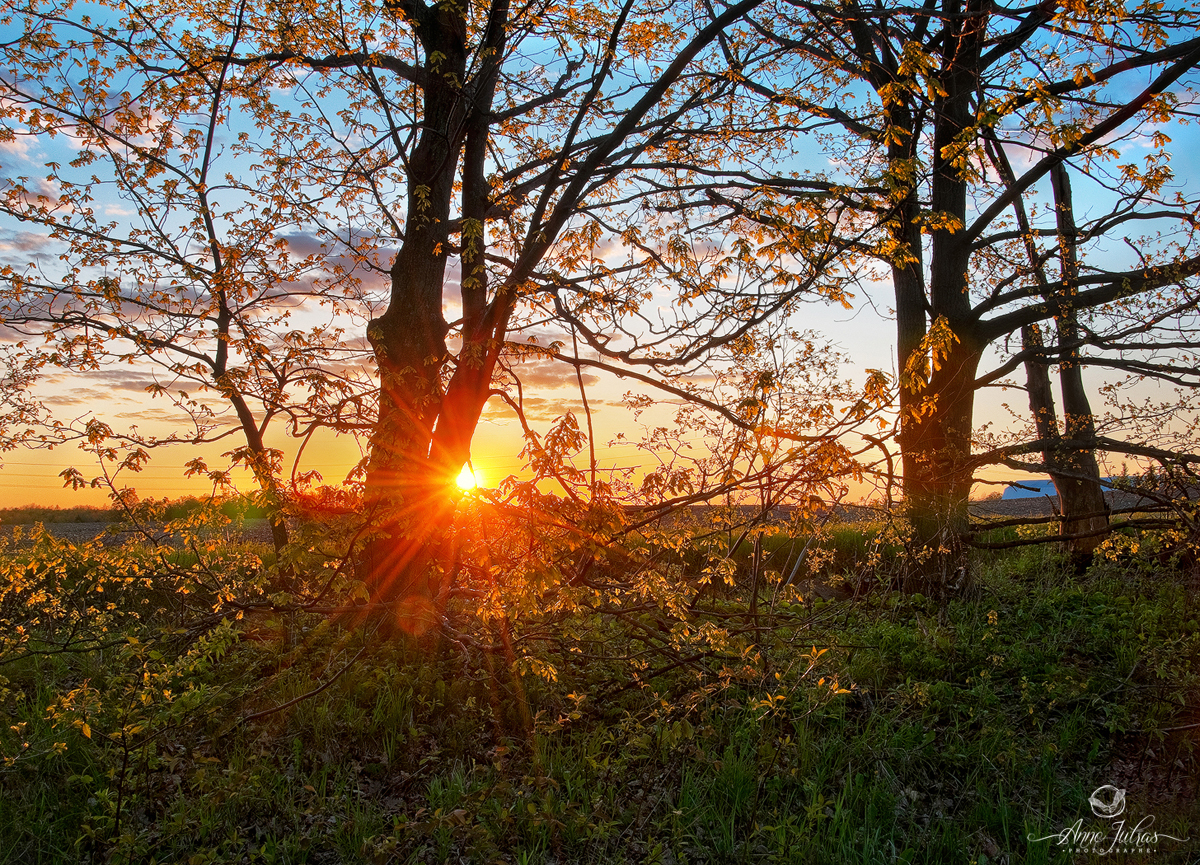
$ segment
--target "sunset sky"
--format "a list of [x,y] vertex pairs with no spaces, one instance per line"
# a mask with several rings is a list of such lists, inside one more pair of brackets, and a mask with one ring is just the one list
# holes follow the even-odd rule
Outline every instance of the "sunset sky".
[[[180,429],[180,414],[166,398],[150,398],[145,389],[155,382],[151,370],[133,364],[86,374],[48,370],[36,393],[59,420],[82,420],[94,416],[119,431],[136,426],[141,435],[163,436]],[[816,330],[851,358],[841,374],[860,385],[873,367],[895,373],[894,334],[887,284],[860,285],[850,311],[833,304],[813,303],[792,317],[795,328]],[[68,444],[52,449],[20,449],[0,454],[0,506],[104,504],[107,496],[104,489],[66,490],[57,474],[71,465],[88,478],[98,475],[95,457]],[[601,467],[640,469],[648,457],[636,447],[640,426],[620,404],[624,392],[645,390],[631,381],[588,374],[588,395],[594,418],[597,456]],[[234,435],[221,442],[204,445],[175,444],[154,449],[150,463],[138,476],[123,479],[145,496],[168,497],[209,492],[206,480],[183,478],[184,463],[201,455],[213,469],[225,466],[221,454],[240,443]],[[471,460],[481,484],[492,485],[521,469],[522,430],[509,408],[493,397],[474,436]],[[585,425],[574,371],[567,365],[546,361],[520,365],[529,422],[543,432],[555,417],[572,410]],[[22,138],[0,142],[0,164],[6,177],[21,174],[37,176],[49,161],[69,160],[80,146],[67,135],[53,140]],[[10,220],[0,223],[0,263],[19,269],[33,262],[53,277],[60,248],[37,231]],[[321,434],[308,443],[297,470],[321,472],[326,483],[337,484],[362,456],[354,439]],[[1003,429],[1028,410],[1025,395],[1019,390],[988,389],[977,394],[976,426]],[[1176,126],[1169,130],[1176,139],[1174,168],[1177,177],[1196,176],[1200,169],[1200,148],[1186,145],[1197,140],[1193,129]],[[286,452],[285,464],[289,470],[299,442],[286,438],[278,425],[267,443]],[[673,400],[653,393],[658,405],[641,420],[641,424],[666,422]],[[97,207],[117,221],[132,216],[126,202],[98,198]],[[364,323],[362,318],[344,321],[348,339],[363,346]],[[1102,194],[1081,184],[1077,192],[1081,217],[1086,216],[1089,195]],[[1015,471],[995,467],[984,474],[992,478],[1018,477]],[[814,151],[811,158],[835,172],[838,163]],[[252,487],[252,478],[242,471],[234,479],[243,490]],[[297,236],[292,244],[303,253],[305,238]],[[6,329],[0,339],[14,340],[20,336]],[[1131,253],[1116,248],[1110,253],[1118,258]],[[544,342],[564,335],[541,333]],[[1136,150],[1137,142],[1122,145]]]
[[[149,377],[124,369],[86,378],[59,371],[40,390],[45,400],[63,419],[94,414],[117,429],[134,424],[146,435],[168,435],[182,417],[164,398],[153,399],[143,391]],[[72,465],[89,478],[98,474],[96,458],[71,444],[49,450],[20,449],[3,455],[0,467],[0,508],[34,504],[50,506],[103,505],[109,501],[106,489],[66,490],[58,473]],[[651,392],[643,385],[602,374],[586,376],[600,468],[641,469],[653,459],[636,447],[642,426],[668,422],[676,400],[664,394],[654,395],[658,405],[636,422],[621,402],[625,392]],[[824,333],[853,359],[843,369],[844,376],[861,383],[868,368],[894,369],[893,323],[861,300],[851,311],[819,304],[806,309],[805,324]],[[184,463],[201,455],[213,469],[226,464],[220,455],[238,442],[235,436],[224,442],[199,446],[181,443],[154,449],[147,467],[138,475],[123,474],[123,484],[135,487],[141,496],[157,498],[207,494],[212,486],[201,478],[184,478]],[[472,462],[480,485],[493,486],[509,475],[522,473],[520,425],[510,409],[498,398],[491,399],[473,439]],[[547,361],[526,363],[516,368],[523,373],[527,417],[534,430],[543,433],[555,418],[571,410],[584,428],[585,421],[574,371],[565,364]],[[319,471],[327,484],[338,484],[362,456],[353,437],[321,433],[306,446],[297,471]],[[978,394],[978,423],[1008,425],[1010,416],[1002,404],[1009,403],[1019,412],[1028,411],[1023,391],[990,389]],[[277,433],[268,444],[284,449],[289,474],[299,442]],[[247,470],[235,470],[234,481],[241,490],[253,489],[255,483]],[[982,473],[989,479],[1021,478],[1021,473],[1001,467]],[[886,302],[885,286],[878,286],[875,293]]]
[[[60,419],[96,416],[117,430],[134,425],[143,436],[165,436],[186,427],[186,417],[162,397],[152,398],[144,390],[153,379],[149,371],[126,367],[88,376],[55,371],[37,391]],[[636,475],[654,460],[636,446],[644,426],[669,423],[678,400],[630,380],[602,373],[584,373],[595,432],[597,457],[601,469],[634,469]],[[72,465],[88,478],[99,475],[96,457],[69,443],[53,449],[21,449],[0,456],[0,508],[34,504],[58,506],[102,505],[108,502],[106,489],[66,490],[58,473]],[[893,369],[892,325],[864,302],[851,311],[824,304],[813,304],[805,310],[803,325],[823,332],[854,359],[843,368],[843,376],[861,384],[869,368]],[[212,485],[200,477],[184,478],[184,463],[201,455],[212,469],[226,465],[220,454],[241,443],[236,434],[221,442],[197,446],[180,442],[152,449],[150,461],[139,475],[123,474],[123,484],[135,487],[141,496],[156,498],[207,494]],[[574,368],[552,360],[531,360],[513,367],[522,376],[527,422],[541,434],[563,413],[574,412],[581,428],[587,429]],[[510,474],[521,475],[523,438],[519,422],[508,406],[494,396],[488,403],[473,440],[471,461],[480,485],[493,486]],[[297,471],[320,471],[325,483],[338,484],[362,456],[354,437],[320,433],[305,447]],[[637,420],[622,404],[625,393],[650,393],[657,403]],[[285,476],[289,474],[299,442],[282,434],[280,426],[268,444],[287,453]],[[251,490],[255,482],[247,470],[236,470],[233,478],[240,489]],[[586,447],[580,456],[582,466],[587,460]],[[698,435],[693,446],[702,447]]]

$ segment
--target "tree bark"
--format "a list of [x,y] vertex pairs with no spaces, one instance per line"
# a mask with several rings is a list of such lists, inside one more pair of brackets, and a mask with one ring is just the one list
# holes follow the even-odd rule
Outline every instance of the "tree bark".
[[[1079,266],[1076,253],[1077,237],[1069,177],[1065,165],[1059,164],[1052,169],[1051,178],[1057,211],[1057,222],[1064,293],[1057,300],[1056,322],[1060,352],[1059,370],[1063,405],[1063,437],[1072,441],[1091,441],[1095,439],[1094,418],[1083,381],[1078,346],[1079,331],[1078,316],[1073,299],[1078,287]],[[1056,448],[1053,460],[1047,460],[1058,495],[1062,515],[1061,532],[1066,536],[1097,532],[1108,526],[1108,511],[1094,450],[1064,449]],[[1069,539],[1066,547],[1075,556],[1088,557],[1104,539],[1103,533]]]
[[[360,571],[374,601],[391,605],[395,623],[413,633],[434,625],[446,596],[456,547],[451,532],[457,496],[455,478],[469,458],[472,437],[487,399],[517,293],[501,287],[488,302],[486,219],[493,203],[486,169],[492,105],[505,48],[509,3],[497,0],[491,4],[474,75],[469,77],[466,10],[453,4],[404,4],[425,54],[429,82],[423,91],[421,134],[408,162],[408,199],[403,241],[391,271],[391,294],[388,310],[367,327],[380,375],[379,416],[370,443],[364,505],[376,525],[375,534],[360,553]],[[442,306],[451,241],[449,228],[456,194],[460,199],[459,240],[453,247],[461,263],[462,345],[452,360]]]
[[969,581],[965,547],[960,539],[969,528],[969,496],[972,483],[971,449],[975,375],[982,351],[965,329],[931,374],[921,421],[923,435],[918,450],[906,461],[904,484],[908,515],[915,534],[914,560],[904,580],[904,590],[941,597],[949,592],[965,588]]
[[[961,230],[967,215],[967,181],[955,160],[956,140],[973,122],[971,99],[977,84],[980,47],[986,34],[987,10],[982,0],[942,0],[942,8],[948,23],[941,45],[944,90],[935,98],[933,109],[933,157],[930,193],[930,261],[927,309],[924,292],[919,299],[897,282],[897,318],[900,340],[910,342],[915,330],[905,323],[919,301],[932,324],[919,346],[900,354],[910,391],[907,411],[902,401],[902,446],[905,498],[917,545],[914,562],[905,581],[905,589],[940,596],[968,582],[966,551],[960,539],[969,526],[968,504],[973,472],[970,463],[975,377],[982,349],[974,333],[974,316],[968,291],[968,274],[972,248]],[[928,383],[922,386],[927,367]]]
[[[1028,398],[1038,440],[1048,443],[1042,450],[1043,462],[1058,491],[1062,535],[1090,534],[1087,538],[1069,537],[1066,548],[1073,554],[1086,557],[1102,539],[1102,530],[1107,524],[1107,509],[1094,452],[1064,451],[1050,378],[1049,350],[1039,322],[1021,327]],[[1041,289],[1041,297],[1055,309],[1061,387],[1068,418],[1066,438],[1073,439],[1077,435],[1094,437],[1094,424],[1079,368],[1077,311],[1073,298],[1078,286],[1077,230],[1074,223],[1071,192],[1065,165],[1057,165],[1050,171],[1056,207],[1062,282],[1067,292],[1051,290],[1023,203],[1018,197],[1013,204],[1033,275]],[[1017,182],[1002,148],[995,146],[990,150],[994,165],[1009,186]]]
[[449,327],[443,315],[442,301],[449,247],[449,220],[467,107],[461,90],[452,83],[466,80],[466,19],[447,3],[434,9],[413,6],[414,26],[432,74],[423,94],[421,135],[409,161],[407,208],[404,239],[392,265],[390,303],[384,314],[368,323],[367,335],[377,362],[380,381],[379,414],[371,439],[364,504],[377,528],[360,555],[360,573],[374,601],[397,604],[401,625],[421,631],[431,623],[437,586],[427,573],[453,513],[452,482],[467,454],[454,450],[435,452],[431,447],[444,399],[443,370],[450,355],[446,342]]

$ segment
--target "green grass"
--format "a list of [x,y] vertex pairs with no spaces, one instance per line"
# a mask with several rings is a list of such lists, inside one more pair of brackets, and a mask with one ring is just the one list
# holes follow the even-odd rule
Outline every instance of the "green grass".
[[[99,506],[53,507],[28,505],[21,507],[0,508],[0,525],[30,525],[35,524],[95,522],[108,523],[122,522],[128,518],[125,509],[113,506]],[[143,505],[151,505],[154,517],[160,520],[175,520],[206,507],[206,500],[190,497],[183,497],[175,500],[149,501]],[[267,515],[263,507],[237,499],[218,503],[220,512],[229,517],[262,518]]]
[[[98,719],[89,738],[76,726],[53,726],[46,709],[64,693],[89,683],[114,703],[127,650],[29,658],[0,667],[6,680],[0,745],[11,763],[0,771],[0,862],[547,862],[1030,863],[1090,861],[1037,838],[1092,817],[1086,798],[1101,783],[1129,787],[1128,815],[1154,814],[1158,831],[1200,837],[1196,758],[1186,733],[1146,733],[1191,722],[1200,696],[1200,614],[1188,577],[1151,566],[1099,564],[1080,576],[1047,547],[979,555],[974,593],[941,607],[923,598],[876,592],[854,602],[818,602],[804,616],[783,618],[743,666],[713,666],[703,677],[681,670],[603,701],[595,669],[562,664],[558,682],[511,676],[502,661],[468,664],[454,647],[402,639],[371,644],[358,663],[320,695],[246,725],[234,723],[249,711],[280,705],[327,681],[361,645],[362,635],[298,615],[255,627],[274,629],[274,639],[237,642],[211,664],[187,669],[178,686],[202,688],[204,697],[185,713],[167,704],[147,715],[161,732],[126,757]],[[833,534],[832,546],[848,560],[868,548],[868,533],[847,528]],[[1191,850],[1163,841],[1151,861],[1187,862]],[[805,677],[814,643],[833,646]],[[1168,772],[1174,773],[1168,798],[1152,795]],[[118,791],[123,798],[119,833],[114,821]],[[833,678],[850,691],[830,698]]]

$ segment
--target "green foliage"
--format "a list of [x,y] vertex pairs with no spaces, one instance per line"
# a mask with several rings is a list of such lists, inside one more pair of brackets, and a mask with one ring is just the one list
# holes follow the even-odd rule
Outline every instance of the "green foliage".
[[[347,628],[335,617],[286,605],[230,607],[221,594],[267,592],[270,567],[249,548],[219,542],[206,549],[196,526],[193,550],[69,545],[37,532],[32,545],[4,552],[0,602],[7,638],[0,650],[4,722],[0,731],[0,848],[10,862],[427,862],[458,861],[845,862],[1056,861],[1057,851],[1027,841],[1087,817],[1087,795],[1148,747],[1154,764],[1193,778],[1197,767],[1187,739],[1169,731],[1199,692],[1200,630],[1185,576],[1103,561],[1081,576],[1047,547],[982,555],[977,595],[945,604],[875,590],[853,601],[814,602],[776,584],[754,627],[746,571],[734,567],[720,596],[705,596],[690,614],[648,604],[658,590],[586,603],[580,591],[570,617],[561,602],[540,619],[531,605],[469,616],[461,604],[447,611],[454,627],[441,635],[380,637],[377,622]],[[1188,802],[1148,801],[1149,786],[1130,790],[1130,810],[1156,814],[1160,830],[1185,837],[1200,815]],[[829,534],[828,548],[846,556],[869,552],[874,532],[840,527]],[[645,667],[653,646],[674,645],[702,657],[658,672]],[[687,546],[667,569],[692,591],[705,583]],[[590,587],[623,585],[611,550]],[[635,561],[659,548],[651,538],[622,550]],[[1185,854],[1163,845],[1161,862]]]
[[[128,519],[125,508],[81,506],[65,508],[31,506],[0,508],[0,525],[21,525],[69,523],[117,523]],[[205,509],[211,505],[210,500],[190,496],[151,502],[164,520],[176,520]],[[255,503],[244,497],[233,497],[220,501],[220,512],[229,518],[254,519],[267,518],[272,509]]]
[[117,522],[123,515],[117,509],[108,507],[72,507],[68,508],[29,506],[22,507],[0,508],[0,525],[31,525],[37,523]]

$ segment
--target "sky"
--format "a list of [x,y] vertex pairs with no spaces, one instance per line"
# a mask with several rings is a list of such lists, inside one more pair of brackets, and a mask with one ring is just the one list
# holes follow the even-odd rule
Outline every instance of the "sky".
[[[143,435],[163,436],[178,428],[179,413],[166,399],[149,397],[145,388],[154,381],[147,369],[125,366],[98,374],[50,373],[39,386],[37,394],[63,419],[97,416],[119,430],[135,423]],[[794,323],[820,332],[852,359],[843,369],[844,376],[861,384],[870,368],[895,371],[894,325],[889,316],[888,286],[881,284],[861,285],[849,311],[835,304],[806,306]],[[57,474],[71,465],[89,478],[97,474],[96,458],[68,443],[52,450],[22,449],[0,454],[0,508],[35,504],[65,506],[106,503],[105,489],[66,490]],[[589,379],[588,396],[593,412],[598,462],[603,466],[638,469],[651,459],[632,442],[640,425],[666,423],[674,402],[655,394],[656,405],[637,422],[620,403],[631,383],[600,374]],[[472,443],[472,465],[481,484],[494,485],[508,475],[521,472],[522,429],[513,415],[498,399],[490,401]],[[212,487],[202,478],[183,479],[184,464],[200,455],[214,468],[222,465],[222,453],[231,448],[229,441],[200,446],[177,444],[154,449],[148,465],[131,482],[143,496],[166,497],[206,494]],[[542,432],[562,412],[574,411],[584,423],[573,371],[563,364],[542,363],[523,366],[529,419]],[[79,153],[79,142],[62,136],[54,142],[24,138],[0,142],[0,172],[7,178],[21,172],[35,176],[45,161],[71,159]],[[33,258],[51,272],[58,266],[58,247],[35,228],[0,219],[0,263],[19,267]],[[320,472],[326,483],[337,483],[363,455],[355,439],[321,434],[306,445],[297,470]],[[981,392],[977,399],[976,425],[1006,428],[1013,420],[1006,403],[1018,414],[1028,410],[1023,391],[992,389]],[[1179,178],[1200,177],[1200,146],[1194,129],[1174,129],[1173,167]],[[118,221],[133,216],[127,202],[101,197],[96,204],[106,216]],[[290,466],[299,444],[276,431],[269,436],[267,444],[285,451],[285,465]],[[347,335],[361,347],[364,321],[362,315],[344,320]],[[1078,201],[1082,217],[1092,204],[1101,205],[1101,192],[1082,190]],[[234,472],[234,483],[243,490],[254,485],[247,472]],[[986,473],[992,479],[1016,478],[1017,471],[999,468]],[[318,312],[297,307],[296,321],[306,322]],[[835,172],[837,165],[826,156],[810,154]],[[296,234],[293,246],[300,250],[303,238]]]
[[[91,376],[59,371],[47,377],[38,391],[61,418],[95,415],[116,427],[135,423],[145,435],[165,435],[177,427],[180,414],[164,398],[153,399],[144,392],[149,373],[126,367]],[[848,311],[837,304],[813,304],[803,310],[803,325],[823,334],[852,359],[843,369],[845,377],[862,382],[868,369],[895,370],[894,323],[888,314],[888,285],[876,284],[862,287]],[[98,475],[96,457],[69,444],[50,450],[21,449],[0,455],[0,508],[32,504],[63,507],[107,504],[109,495],[104,488],[76,490],[65,488],[59,472],[72,465],[88,478]],[[634,444],[639,425],[666,423],[675,401],[656,394],[656,408],[637,422],[621,403],[632,382],[603,374],[587,374],[588,396],[593,415],[598,463],[603,467],[639,470],[652,460]],[[522,473],[522,431],[510,408],[494,397],[485,409],[472,444],[472,464],[480,485],[495,486],[508,475]],[[151,460],[136,477],[126,473],[124,482],[134,486],[141,496],[158,498],[208,494],[212,488],[203,478],[183,478],[184,463],[200,455],[213,467],[224,465],[221,455],[231,446],[224,442],[201,446],[174,444],[153,450]],[[517,367],[524,381],[528,417],[534,428],[543,432],[562,412],[574,411],[582,427],[585,422],[572,367],[547,360]],[[320,472],[325,483],[338,484],[363,455],[353,437],[320,434],[307,444],[296,469]],[[1028,410],[1022,390],[993,388],[977,396],[977,427],[989,424],[1003,428]],[[39,246],[37,237],[8,228],[0,237],[0,255],[18,257]],[[291,468],[299,442],[277,433],[267,443],[285,452],[285,465]],[[984,480],[1002,481],[1026,477],[1015,470],[997,467],[982,473]],[[235,470],[233,480],[238,489],[251,490],[255,484],[247,471]],[[1183,150],[1177,169],[1197,170],[1195,150]],[[863,487],[860,494],[868,496],[873,490]],[[979,486],[977,494],[994,490]]]

